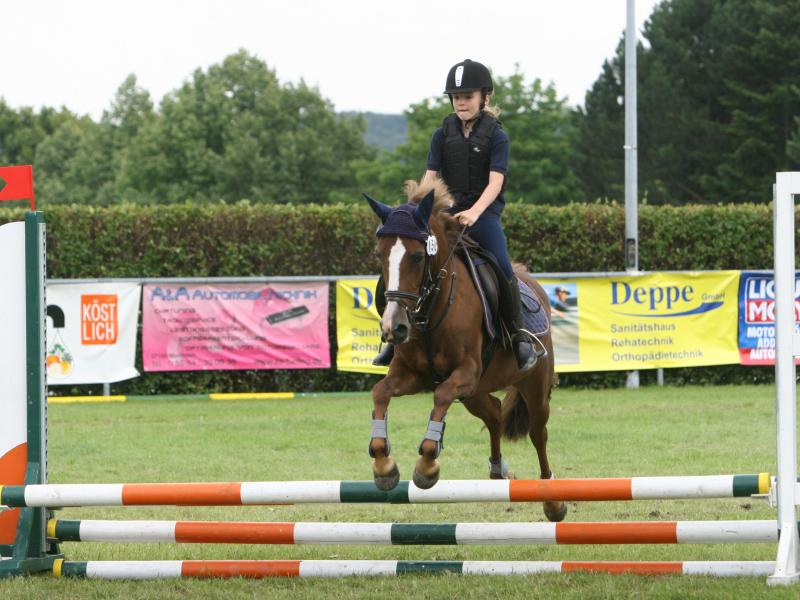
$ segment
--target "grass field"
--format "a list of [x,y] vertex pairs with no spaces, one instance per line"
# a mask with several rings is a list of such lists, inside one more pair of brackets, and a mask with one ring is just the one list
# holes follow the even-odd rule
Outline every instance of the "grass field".
[[[59,483],[299,480],[372,478],[367,449],[371,403],[370,395],[357,393],[284,400],[223,402],[155,400],[123,403],[50,406],[50,482]],[[623,476],[724,474],[775,471],[774,388],[737,386],[595,391],[555,390],[550,427],[550,460],[559,478]],[[798,598],[800,589],[769,589],[762,578],[651,577],[575,575],[488,577],[425,575],[390,578],[231,580],[170,580],[142,582],[69,580],[40,576],[0,581],[0,598],[187,598],[212,597],[352,598],[413,596],[423,598],[614,598],[641,597]],[[651,546],[334,546],[135,545],[67,543],[62,547],[70,560],[239,559],[568,560],[774,560],[776,547],[768,544]],[[540,505],[487,503],[440,505],[310,505],[279,507],[145,507],[64,509],[61,518],[301,521],[433,522],[544,521]],[[775,514],[761,499],[569,503],[571,521],[765,519]],[[442,473],[444,479],[487,477],[488,434],[459,404],[449,414]],[[429,396],[395,399],[390,408],[390,432],[403,479],[409,478],[430,408]],[[504,454],[519,478],[538,477],[534,450],[527,440],[504,445]]]

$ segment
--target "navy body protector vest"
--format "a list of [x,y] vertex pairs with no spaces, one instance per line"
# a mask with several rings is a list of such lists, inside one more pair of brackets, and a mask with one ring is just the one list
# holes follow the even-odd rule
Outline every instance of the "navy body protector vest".
[[460,208],[471,206],[480,196],[489,182],[490,160],[490,141],[500,122],[489,114],[483,113],[468,138],[463,137],[461,119],[455,114],[451,114],[443,120],[444,143],[441,173],[444,180],[456,200],[456,205]]

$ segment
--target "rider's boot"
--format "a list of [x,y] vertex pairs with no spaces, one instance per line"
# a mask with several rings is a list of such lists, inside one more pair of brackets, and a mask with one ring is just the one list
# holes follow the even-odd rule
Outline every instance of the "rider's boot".
[[532,368],[544,353],[544,349],[537,350],[533,342],[532,336],[524,330],[524,326],[520,293],[516,276],[505,281],[505,293],[501,294],[503,302],[503,309],[512,339],[512,347],[519,369],[523,371]]
[[[388,366],[394,356],[395,344],[387,343],[373,360],[371,364],[378,366]],[[377,281],[374,297],[378,314],[382,316],[386,306],[385,295],[385,286],[382,274]]]
[[386,343],[376,357],[372,360],[372,364],[378,366],[389,366],[394,356],[395,348],[394,344],[390,343]]

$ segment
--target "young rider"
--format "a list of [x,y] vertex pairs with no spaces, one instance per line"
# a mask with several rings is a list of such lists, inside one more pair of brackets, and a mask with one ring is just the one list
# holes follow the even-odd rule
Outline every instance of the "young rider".
[[[505,205],[503,190],[508,167],[509,139],[496,117],[496,111],[490,104],[494,86],[488,68],[478,62],[467,59],[453,66],[448,74],[444,93],[449,96],[454,112],[444,119],[442,126],[435,131],[432,137],[424,181],[440,175],[454,197],[453,215],[476,242],[494,255],[506,279],[500,282],[503,310],[512,333],[512,347],[520,370],[532,368],[538,357],[530,337],[523,329],[520,293],[507,251],[507,244],[500,217]],[[394,353],[394,346],[389,343],[375,359],[372,364],[388,365]]]

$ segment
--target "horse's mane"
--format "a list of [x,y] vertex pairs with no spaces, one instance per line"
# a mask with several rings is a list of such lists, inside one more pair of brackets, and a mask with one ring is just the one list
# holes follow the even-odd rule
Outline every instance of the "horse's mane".
[[431,220],[439,224],[449,244],[454,244],[461,230],[460,224],[446,211],[454,205],[454,199],[444,181],[440,177],[436,177],[422,185],[418,181],[410,180],[405,181],[405,191],[410,202],[419,203],[432,189],[434,193],[434,203],[431,216]]

